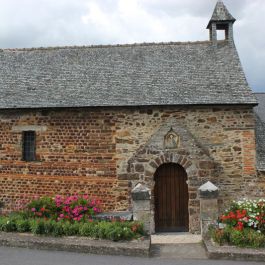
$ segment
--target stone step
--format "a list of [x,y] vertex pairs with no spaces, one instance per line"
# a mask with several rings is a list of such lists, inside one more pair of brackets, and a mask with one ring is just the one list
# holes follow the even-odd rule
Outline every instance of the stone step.
[[204,247],[202,243],[202,239],[201,235],[195,235],[188,233],[160,233],[151,236],[151,244],[150,255],[154,257],[168,258],[173,259],[207,259],[206,253]]
[[189,233],[157,233],[153,235],[151,235],[151,244],[183,244],[183,243],[187,244],[192,243],[190,244],[198,243],[202,242],[202,238],[201,235],[196,235]]
[[207,259],[206,253],[202,243],[189,243],[187,244],[184,243],[180,244],[153,244],[151,245],[150,254],[151,257],[161,258],[176,259]]

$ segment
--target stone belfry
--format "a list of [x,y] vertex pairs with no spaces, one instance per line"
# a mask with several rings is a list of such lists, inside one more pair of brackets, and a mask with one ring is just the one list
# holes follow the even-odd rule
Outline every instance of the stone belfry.
[[217,41],[217,30],[224,30],[225,32],[225,40],[227,40],[231,42],[233,42],[233,24],[236,20],[230,13],[227,8],[221,0],[218,0],[217,4],[216,5],[212,16],[208,24],[207,29],[209,29],[210,33],[210,40],[214,43],[218,42]]

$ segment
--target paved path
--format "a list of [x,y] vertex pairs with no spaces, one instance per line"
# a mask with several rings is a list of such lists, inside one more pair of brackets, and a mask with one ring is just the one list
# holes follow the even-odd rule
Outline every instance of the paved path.
[[0,265],[74,265],[141,265],[259,265],[263,263],[247,262],[220,261],[204,260],[191,260],[187,259],[183,260],[170,259],[158,258],[139,258],[129,257],[107,256],[100,256],[85,254],[74,253],[53,251],[35,250],[15,248],[0,247]]
[[151,251],[151,255],[154,257],[180,259],[190,258],[191,259],[207,259],[206,255],[205,250],[202,244],[202,239],[201,235],[195,235],[188,233],[158,233],[151,236],[151,244],[152,242]]

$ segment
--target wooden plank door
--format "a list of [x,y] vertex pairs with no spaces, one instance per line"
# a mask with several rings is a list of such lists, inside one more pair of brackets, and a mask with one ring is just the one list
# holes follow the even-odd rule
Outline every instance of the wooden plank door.
[[168,163],[160,166],[155,173],[155,188],[154,192],[155,200],[155,228],[156,232],[185,232],[189,230],[188,198],[188,194],[187,175],[185,169],[181,166],[177,164],[172,163]]

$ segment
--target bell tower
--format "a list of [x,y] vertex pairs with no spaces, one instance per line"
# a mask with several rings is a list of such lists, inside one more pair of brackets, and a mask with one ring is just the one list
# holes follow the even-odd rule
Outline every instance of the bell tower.
[[230,13],[227,8],[221,0],[218,0],[217,4],[216,5],[212,16],[208,24],[207,29],[209,29],[210,37],[210,41],[214,42],[212,43],[217,43],[217,30],[221,30],[225,31],[225,40],[228,40],[229,42],[233,42],[233,25],[236,20]]

